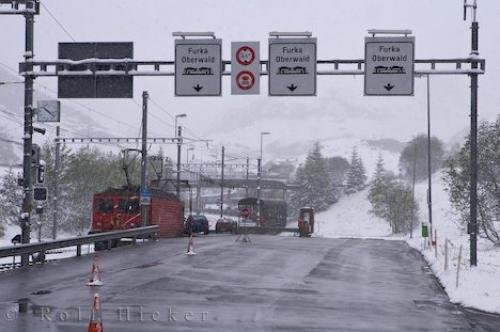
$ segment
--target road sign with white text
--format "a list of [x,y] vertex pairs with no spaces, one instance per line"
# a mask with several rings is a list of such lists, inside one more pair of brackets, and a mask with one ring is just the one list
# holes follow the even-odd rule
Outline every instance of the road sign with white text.
[[222,63],[221,59],[222,43],[221,39],[175,39],[175,96],[220,96],[222,83]]
[[232,56],[231,63],[231,93],[234,95],[239,95],[260,94],[260,42],[231,42],[231,52]]
[[414,51],[415,37],[365,37],[365,72],[364,93],[368,96],[409,96],[414,94]]
[[268,68],[269,82],[269,96],[312,96],[316,95],[316,68],[317,38],[269,38],[269,64]]

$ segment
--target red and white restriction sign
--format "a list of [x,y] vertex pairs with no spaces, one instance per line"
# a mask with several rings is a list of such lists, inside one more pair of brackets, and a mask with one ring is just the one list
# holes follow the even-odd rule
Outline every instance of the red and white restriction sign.
[[250,212],[249,208],[243,208],[240,212],[241,217],[244,218],[248,218],[250,216]]
[[245,45],[241,47],[236,51],[236,59],[239,64],[245,66],[249,65],[253,63],[255,59],[255,53],[254,49],[249,46]]
[[241,90],[248,90],[252,88],[254,86],[255,82],[255,77],[253,73],[249,71],[243,71],[239,72],[236,78],[236,83]]
[[260,43],[258,42],[232,42],[232,48],[231,77],[232,82],[231,87],[231,91],[233,95],[250,94],[259,94],[260,92]]

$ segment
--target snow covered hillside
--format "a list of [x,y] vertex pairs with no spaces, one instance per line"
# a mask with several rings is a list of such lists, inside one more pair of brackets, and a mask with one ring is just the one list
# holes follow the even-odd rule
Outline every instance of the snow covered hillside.
[[315,236],[336,238],[337,237],[371,237],[388,237],[392,234],[389,224],[383,220],[370,214],[371,207],[367,197],[368,189],[365,190],[351,195],[344,196],[328,210],[316,215],[316,225]]
[[[422,249],[422,240],[419,235],[412,239],[407,239],[410,245],[422,251],[426,259],[445,288],[452,302],[458,303],[486,311],[500,313],[500,289],[497,284],[500,279],[500,248],[496,248],[489,242],[482,239],[478,239],[478,266],[471,269],[469,258],[469,237],[458,222],[458,218],[453,212],[448,199],[448,195],[444,190],[444,186],[441,174],[434,174],[433,179],[433,221],[434,227],[437,231],[437,258],[435,249]],[[420,221],[427,221],[428,216],[427,211],[426,198],[427,182],[416,185],[416,193],[420,206]],[[458,287],[456,287],[458,256],[460,246],[462,246],[462,259],[459,272]],[[448,250],[449,254],[448,270],[445,270],[445,239],[449,240]]]

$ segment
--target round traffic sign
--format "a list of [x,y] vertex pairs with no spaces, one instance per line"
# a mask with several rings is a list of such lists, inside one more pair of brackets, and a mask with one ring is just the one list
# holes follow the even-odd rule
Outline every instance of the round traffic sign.
[[248,90],[252,88],[254,86],[255,82],[255,77],[253,73],[249,71],[241,71],[236,77],[236,83],[241,90]]
[[236,58],[237,62],[241,65],[250,65],[255,59],[255,52],[251,47],[245,46],[241,46],[236,52]]
[[243,208],[240,213],[241,217],[246,218],[248,218],[250,216],[250,212],[249,208]]

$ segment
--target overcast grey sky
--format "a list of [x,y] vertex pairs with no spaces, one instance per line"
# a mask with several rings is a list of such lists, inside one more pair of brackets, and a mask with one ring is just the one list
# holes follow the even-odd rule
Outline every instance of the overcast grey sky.
[[[186,0],[182,1],[164,0],[43,0],[43,2],[77,41],[133,41],[137,60],[172,60],[174,53],[173,31],[214,31],[218,37],[223,39],[223,58],[230,59],[230,41],[256,40],[261,42],[261,59],[267,59],[267,39],[269,31],[311,31],[318,40],[318,55],[320,59],[363,58],[363,43],[367,28],[412,29],[416,38],[416,58],[432,58],[467,57],[470,51],[470,23],[462,20],[462,0],[358,0],[344,1],[322,0],[301,1],[291,0]],[[328,76],[318,78],[318,96],[303,98],[272,98],[267,96],[267,78],[261,78],[261,96],[230,96],[230,79],[224,78],[222,98],[174,98],[173,78],[135,78],[135,100],[139,102],[142,90],[148,90],[153,99],[171,113],[187,112],[189,117],[183,122],[200,136],[215,138],[218,143],[242,144],[256,150],[260,130],[272,130],[273,134],[268,141],[276,146],[292,145],[299,141],[356,135],[360,138],[392,137],[408,141],[415,133],[425,131],[425,84],[417,79],[414,97],[381,98],[377,97],[363,97],[363,77]],[[500,113],[500,95],[497,91],[500,81],[500,52],[498,28],[500,13],[500,0],[478,0],[479,6],[478,17],[480,25],[480,54],[487,59],[487,75],[480,78],[480,116],[492,120]],[[469,81],[465,76],[432,77],[433,115],[433,132],[447,140],[469,124]],[[3,15],[0,19],[0,61],[16,69],[22,55],[24,46],[23,18]],[[35,57],[39,60],[57,59],[57,42],[72,41],[43,9],[36,21]],[[99,101],[84,100],[85,104],[139,126],[140,109],[129,100]],[[152,133],[171,133],[174,129],[163,123],[152,121]],[[128,128],[109,123],[109,130],[116,135],[125,135]],[[42,84],[55,88],[56,78],[39,79]],[[162,116],[162,110],[152,109],[158,116]],[[165,115],[165,122],[172,124],[170,117]]]

